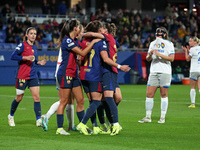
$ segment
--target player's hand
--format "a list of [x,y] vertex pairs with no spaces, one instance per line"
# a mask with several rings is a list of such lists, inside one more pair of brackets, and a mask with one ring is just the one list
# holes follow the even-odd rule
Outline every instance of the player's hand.
[[153,48],[149,53],[149,55],[153,55],[153,54],[155,50]]
[[28,61],[33,61],[34,59],[34,55],[31,55],[27,56],[23,56],[23,59],[30,60]]
[[156,51],[155,49],[154,54],[159,57],[161,56],[160,51],[159,53],[157,49]]
[[128,72],[131,68],[130,69],[129,65],[121,65],[120,70],[125,71],[123,72]]
[[43,66],[46,64],[46,60],[45,60],[38,61],[38,65],[39,63],[42,67]]
[[187,48],[184,46],[182,46],[183,51],[187,52]]

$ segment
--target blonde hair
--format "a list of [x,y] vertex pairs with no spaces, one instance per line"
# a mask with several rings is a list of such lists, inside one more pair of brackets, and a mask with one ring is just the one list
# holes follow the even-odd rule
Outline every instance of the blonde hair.
[[195,37],[191,37],[198,45],[200,43],[200,39],[198,37],[194,36]]

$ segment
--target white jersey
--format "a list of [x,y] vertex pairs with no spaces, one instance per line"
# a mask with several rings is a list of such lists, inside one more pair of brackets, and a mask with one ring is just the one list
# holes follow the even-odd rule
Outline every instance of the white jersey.
[[55,74],[55,78],[57,76],[57,72],[62,61],[62,52],[61,48],[60,48],[57,62]]
[[[152,41],[150,44],[148,52],[149,54],[152,49],[158,50],[162,55],[168,56],[172,54],[175,54],[174,46],[172,42],[168,41],[168,40],[157,37],[156,36],[156,40]],[[171,66],[171,62],[167,60],[165,60],[160,57],[159,57],[154,54],[152,56],[152,60],[150,69],[150,73],[163,73],[170,74],[172,73]]]
[[193,57],[191,59],[190,69],[190,72],[200,72],[200,46],[194,46],[196,47],[193,47],[190,49],[189,56]]

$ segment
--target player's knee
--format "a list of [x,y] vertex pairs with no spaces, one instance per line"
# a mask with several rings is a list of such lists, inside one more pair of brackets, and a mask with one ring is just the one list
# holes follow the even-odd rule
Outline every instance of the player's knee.
[[35,102],[39,102],[40,100],[39,95],[34,95],[32,96],[34,101]]
[[121,102],[122,98],[121,96],[117,96],[119,97],[115,97],[115,103],[119,104]]
[[150,92],[147,92],[146,97],[151,98],[155,97],[154,96],[154,93]]
[[86,99],[82,98],[78,100],[77,101],[77,105],[80,105],[78,106],[83,105],[84,105],[85,100]]
[[23,96],[24,95],[17,95],[15,99],[18,103],[19,102],[22,100]]

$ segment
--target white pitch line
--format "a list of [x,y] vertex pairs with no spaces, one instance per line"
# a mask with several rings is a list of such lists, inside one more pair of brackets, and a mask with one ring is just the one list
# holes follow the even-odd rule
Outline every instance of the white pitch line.
[[[173,103],[184,104],[188,104],[190,103],[190,99],[188,98],[177,98],[179,99],[175,98],[169,98],[169,103]],[[141,103],[139,102],[143,103],[145,102],[145,98],[135,98],[131,99],[127,98],[128,99],[122,99],[122,102],[134,102]],[[58,97],[42,97],[40,96],[41,101],[43,99],[53,99],[58,100]],[[0,95],[0,99],[2,97],[13,97],[13,98],[17,96],[5,95]],[[158,98],[154,98],[154,102],[157,103],[161,101],[159,101],[160,99]],[[32,96],[24,96],[24,98],[28,98],[32,99]],[[88,100],[88,98],[85,98],[85,100]],[[177,100],[175,101],[173,100]],[[198,104],[197,102],[196,104]],[[177,101],[178,100],[178,103]]]

